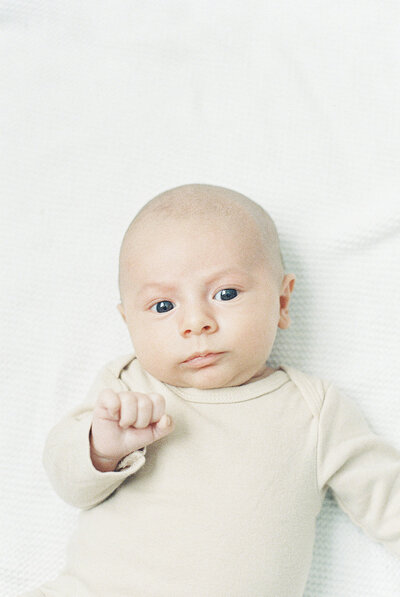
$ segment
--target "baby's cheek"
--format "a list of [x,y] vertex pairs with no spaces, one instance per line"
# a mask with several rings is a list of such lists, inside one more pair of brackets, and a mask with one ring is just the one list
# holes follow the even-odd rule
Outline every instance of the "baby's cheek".
[[274,342],[276,332],[274,327],[267,323],[265,313],[263,319],[261,316],[256,322],[253,318],[249,321],[247,329],[242,340],[244,346],[246,346],[246,349],[252,351],[255,359],[259,358],[269,352]]
[[259,344],[260,336],[258,332],[258,326],[255,325],[253,320],[249,319],[248,321],[244,322],[240,325],[232,326],[228,333],[231,335],[231,341],[235,348],[244,352],[248,352],[250,350],[256,350]]

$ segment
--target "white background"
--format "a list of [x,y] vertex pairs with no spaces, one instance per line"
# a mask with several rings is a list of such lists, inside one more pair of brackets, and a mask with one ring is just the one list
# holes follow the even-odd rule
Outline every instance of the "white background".
[[[249,196],[269,210],[279,229],[287,270],[298,275],[292,305],[292,328],[279,332],[270,363],[292,365],[331,381],[358,403],[374,430],[400,449],[399,341],[400,129],[400,9],[397,1],[359,0],[338,1],[152,0],[142,1],[0,0],[0,208],[1,458],[0,595],[8,597],[32,588],[57,575],[63,563],[66,543],[74,527],[78,511],[62,502],[51,489],[41,464],[42,447],[50,427],[82,399],[102,364],[131,350],[129,336],[116,309],[118,253],[124,231],[139,208],[157,193],[180,184],[199,182],[230,187]],[[318,521],[316,545],[305,597],[390,597],[400,594],[400,561],[353,524],[328,494]]]

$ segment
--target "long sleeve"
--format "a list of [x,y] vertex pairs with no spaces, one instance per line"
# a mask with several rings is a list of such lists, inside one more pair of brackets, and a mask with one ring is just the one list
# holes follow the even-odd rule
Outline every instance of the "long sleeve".
[[89,438],[94,404],[100,391],[104,388],[110,388],[118,392],[130,389],[105,366],[99,373],[93,383],[83,404],[74,409],[57,423],[50,431],[46,440],[43,453],[43,466],[55,491],[65,502],[82,509],[88,509],[100,503],[116,490],[123,481],[142,467],[145,462],[146,447],[134,452],[119,464],[128,466],[116,471],[100,472],[93,466],[90,456],[90,443]]
[[391,552],[400,557],[400,453],[371,430],[366,420],[353,402],[339,393],[333,386],[328,385],[320,413],[317,455],[317,471],[319,488],[323,492],[328,486],[332,489],[339,505],[349,516],[351,520],[363,529],[367,535],[386,546]]

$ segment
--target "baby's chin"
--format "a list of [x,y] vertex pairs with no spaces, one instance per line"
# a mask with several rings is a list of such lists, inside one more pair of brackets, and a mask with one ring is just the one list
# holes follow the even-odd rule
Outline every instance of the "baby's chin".
[[245,373],[240,376],[219,370],[219,368],[214,366],[210,366],[182,374],[164,376],[164,379],[158,378],[165,383],[174,386],[201,389],[205,390],[210,389],[216,389],[226,387],[231,387],[244,384],[251,378],[251,372],[247,377]]

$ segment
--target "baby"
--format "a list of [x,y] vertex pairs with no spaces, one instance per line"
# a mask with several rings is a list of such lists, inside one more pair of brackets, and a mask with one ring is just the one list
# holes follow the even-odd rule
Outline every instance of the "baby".
[[58,578],[25,595],[35,597],[299,597],[303,594],[311,562],[316,519],[329,486],[341,507],[366,533],[400,557],[400,454],[372,432],[359,410],[330,383],[283,364],[275,369],[267,364],[278,328],[285,329],[290,326],[289,305],[296,277],[284,271],[275,224],[263,208],[241,194],[221,187],[196,184],[173,188],[147,202],[128,227],[121,246],[119,278],[121,304],[119,310],[129,331],[135,353],[118,357],[101,369],[85,400],[51,430],[45,446],[43,463],[59,497],[80,509],[78,526],[70,540],[65,567]]

